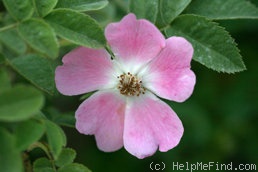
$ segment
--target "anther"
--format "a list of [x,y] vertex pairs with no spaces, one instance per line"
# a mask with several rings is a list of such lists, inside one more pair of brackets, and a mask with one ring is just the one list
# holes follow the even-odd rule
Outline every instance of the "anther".
[[146,90],[142,85],[142,81],[137,78],[138,77],[134,75],[129,72],[122,74],[119,76],[116,77],[119,79],[118,86],[117,88],[119,89],[121,94],[128,96],[140,96],[140,94],[144,94]]

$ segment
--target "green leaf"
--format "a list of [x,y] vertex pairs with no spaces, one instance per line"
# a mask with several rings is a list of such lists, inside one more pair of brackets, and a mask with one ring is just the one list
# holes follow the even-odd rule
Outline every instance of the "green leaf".
[[18,30],[20,34],[28,43],[31,47],[38,51],[47,55],[52,58],[56,58],[58,54],[58,45],[55,33],[49,25],[43,21],[38,19],[31,19],[23,22],[19,25],[18,26]]
[[247,0],[218,0],[213,0],[208,2],[203,0],[194,0],[188,7],[185,12],[185,13],[202,15],[207,17],[211,19],[215,19],[219,20],[224,19],[258,19],[258,8]]
[[[115,6],[115,5],[111,3],[109,4],[104,8],[100,10],[93,11],[87,12],[91,16],[102,26],[105,26],[115,19],[116,17],[117,6]],[[123,2],[122,5],[120,3],[122,9],[125,9],[125,11],[127,10],[127,6],[123,5],[125,4]]]
[[0,32],[0,41],[10,50],[14,52],[19,55],[25,53],[27,49],[26,43],[20,38],[19,34],[18,34],[16,29],[10,29],[12,30],[3,31],[5,32]]
[[43,17],[53,10],[53,9],[56,5],[58,0],[33,0],[35,4],[36,8],[36,12],[37,12],[39,16]]
[[51,25],[55,30],[58,35],[76,44],[77,44],[92,48],[99,48],[104,47],[105,43],[106,43],[103,31],[99,25],[98,26],[97,22],[90,17],[84,14],[74,11],[66,9],[59,9],[52,12],[47,16],[45,18]]
[[44,157],[43,157],[41,158],[40,158],[34,161],[33,166],[34,170],[35,168],[50,167],[51,169],[52,165],[49,159],[48,159]]
[[31,119],[23,122],[19,124],[18,125],[15,129],[14,133],[16,136],[16,146],[20,151],[24,151],[25,150],[32,144],[41,138],[45,131],[45,126],[43,122],[41,121]]
[[65,126],[70,127],[74,127],[75,125],[75,121],[74,112],[72,113],[65,113],[61,112],[54,108],[48,108],[44,113],[45,116],[50,120],[56,123],[56,124]]
[[73,164],[69,164],[58,169],[58,172],[91,172],[88,168],[81,164],[75,163],[71,163]]
[[48,59],[41,57],[37,55],[29,54],[30,55],[23,56],[16,58],[11,61],[10,62],[11,66],[19,73],[32,83],[41,89],[45,91],[50,94],[53,94],[55,90],[54,73],[54,68],[51,64],[51,63]]
[[66,137],[63,131],[59,126],[52,122],[48,120],[46,120],[46,131],[47,139],[49,144],[50,150],[55,159],[57,159],[57,158],[61,152],[62,151],[62,147],[66,145]]
[[245,70],[245,66],[243,62],[240,54],[235,42],[227,32],[223,28],[218,26],[218,24],[210,21],[203,17],[191,15],[183,15],[179,17],[172,23],[170,28],[166,29],[166,33],[168,37],[173,36],[180,36],[184,37],[191,42],[194,48],[194,59],[207,67],[220,72],[232,73],[241,71]]
[[[6,61],[6,60],[3,54],[1,52],[0,55],[0,65],[5,63]],[[0,50],[2,48],[0,44]]]
[[33,13],[33,7],[31,1],[32,0],[3,0],[3,2],[5,6],[8,11],[12,16],[13,17],[17,20],[25,20],[31,17]]
[[87,99],[95,93],[97,91],[91,91],[93,92],[89,92],[85,94],[80,97],[80,100],[86,100]]
[[58,119],[57,117],[55,120],[56,123],[62,126],[70,127],[74,128],[75,126],[75,119],[74,115],[70,114],[60,114]]
[[1,93],[0,96],[0,120],[3,121],[19,121],[27,119],[31,117],[36,114],[40,110],[43,105],[44,101],[44,99],[43,95],[39,91],[32,87],[21,85],[17,85],[11,89],[6,90],[6,91]]
[[74,10],[84,12],[82,11],[98,10],[104,8],[108,3],[108,1],[106,0],[58,0],[58,2],[56,6],[56,8],[69,8]]
[[159,27],[163,27],[168,25],[184,10],[191,1],[192,0],[179,0],[181,1],[175,0],[159,0],[159,11],[158,15],[157,24]]
[[40,158],[36,160],[35,161],[33,164],[33,172],[55,172],[55,170],[54,170],[50,161],[51,160],[46,159],[48,158],[42,157],[44,158]]
[[1,69],[0,70],[0,96],[1,94],[1,93],[11,88],[11,82],[8,74],[5,70]]
[[142,0],[130,0],[129,3],[129,8],[130,12],[134,13],[138,18],[144,18],[154,23],[155,23],[157,16],[158,11],[158,7],[159,1],[157,0],[146,1]]
[[66,165],[71,164],[74,160],[76,156],[76,152],[73,149],[69,148],[63,148],[62,152],[61,153],[58,157],[55,163],[58,167],[62,167]]
[[20,153],[16,148],[15,145],[15,137],[8,132],[8,131],[3,128],[0,128],[0,168],[0,172],[22,172],[23,170],[22,161]]

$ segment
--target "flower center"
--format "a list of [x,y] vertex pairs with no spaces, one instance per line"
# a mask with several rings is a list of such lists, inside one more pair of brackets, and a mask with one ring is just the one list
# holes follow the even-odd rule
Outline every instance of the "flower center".
[[117,77],[119,79],[118,88],[119,89],[121,94],[128,96],[139,96],[141,94],[145,94],[146,89],[142,86],[142,81],[137,78],[138,77],[133,75],[129,72],[127,73],[121,74],[121,75]]

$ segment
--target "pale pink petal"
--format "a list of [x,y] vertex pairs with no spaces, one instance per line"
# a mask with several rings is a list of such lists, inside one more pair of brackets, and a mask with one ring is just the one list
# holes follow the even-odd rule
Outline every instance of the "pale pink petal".
[[124,146],[126,150],[132,154],[140,159],[154,154],[158,147],[160,151],[164,152],[169,150],[175,147],[179,142],[182,136],[183,132],[183,127],[181,122],[174,111],[166,104],[150,93],[147,93],[147,95],[139,97],[132,101],[129,101],[126,111],[125,116],[124,141]]
[[109,54],[103,49],[95,50],[97,49],[92,49],[84,47],[79,47],[70,52],[63,57],[63,65],[56,68],[55,75],[55,80],[58,91],[65,95],[76,95],[96,90],[101,88],[108,84],[111,74],[112,69],[112,65]]
[[166,46],[157,57],[150,62],[148,69],[145,71],[146,75],[142,77],[145,84],[146,88],[150,90],[157,95],[164,98],[175,101],[180,102],[184,101],[192,94],[196,80],[195,74],[191,71],[190,67],[190,63],[193,55],[193,50],[192,46],[188,41],[181,37],[170,37],[166,42]]
[[123,18],[120,22],[116,23],[112,23],[107,26],[105,30],[105,34],[106,38],[114,53],[114,54],[118,56],[117,58],[127,64],[132,62],[135,64],[143,64],[149,61],[156,56],[165,45],[165,38],[155,26],[150,22],[144,19],[137,20],[134,14],[129,14]]
[[88,135],[95,135],[97,145],[100,150],[108,152],[113,151],[120,149],[123,145],[123,136],[124,120],[125,104],[125,100],[118,94],[111,92],[103,92],[99,91],[93,95],[81,104],[76,112],[76,129],[81,133]]

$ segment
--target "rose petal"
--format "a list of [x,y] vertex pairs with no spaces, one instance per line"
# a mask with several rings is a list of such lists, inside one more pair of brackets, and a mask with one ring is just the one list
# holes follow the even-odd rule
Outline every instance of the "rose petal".
[[76,127],[79,132],[87,135],[91,135],[95,134],[97,145],[99,149],[107,152],[114,151],[120,149],[123,145],[123,135],[124,121],[125,101],[121,95],[111,92],[101,92],[99,91],[93,95],[88,99],[81,104],[76,112]]
[[192,94],[196,80],[195,75],[190,69],[190,64],[193,54],[193,50],[192,46],[188,41],[183,38],[179,37],[170,37],[166,42],[166,46],[156,58],[152,60],[147,68],[144,73],[143,78],[143,82],[147,88],[157,95],[164,98],[175,101],[179,102],[183,102]]
[[[137,20],[134,14],[129,14],[123,18],[120,22],[116,23],[112,23],[107,26],[105,30],[105,35],[109,44],[114,52],[118,57],[119,60],[122,60],[126,67],[131,66],[130,64],[134,65],[144,64],[146,63],[156,56],[165,45],[165,38],[160,32],[153,24],[148,21],[144,19]],[[134,72],[132,71],[124,71],[127,72]],[[132,69],[127,69],[130,70]]]
[[84,47],[80,47],[75,49],[63,57],[63,66],[58,66],[55,72],[55,80],[57,89],[63,94],[68,95],[76,95],[96,90],[104,87],[108,87],[110,85],[112,74],[112,63],[108,54],[104,49],[97,50]]
[[150,93],[149,92],[146,96],[142,96],[137,99],[130,101],[127,107],[125,117],[124,140],[124,145],[126,150],[132,154],[140,159],[154,154],[158,147],[160,151],[167,151],[172,148],[176,146],[179,142],[182,136],[183,132],[183,127],[181,122],[174,111],[166,104]]

